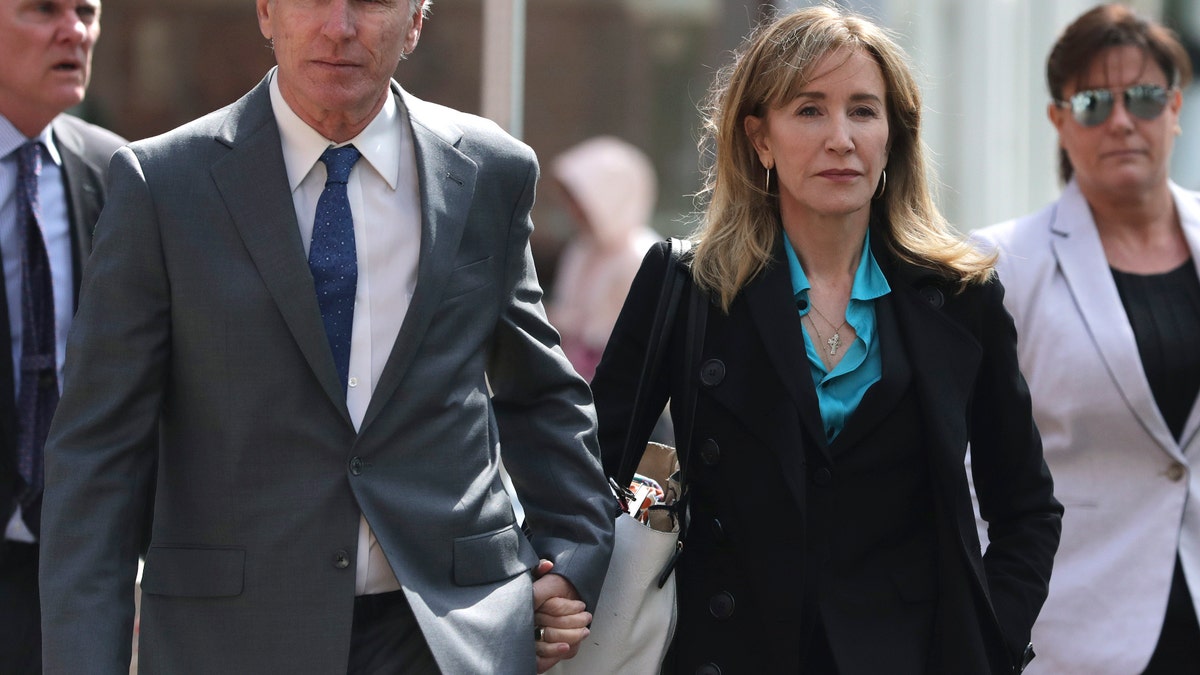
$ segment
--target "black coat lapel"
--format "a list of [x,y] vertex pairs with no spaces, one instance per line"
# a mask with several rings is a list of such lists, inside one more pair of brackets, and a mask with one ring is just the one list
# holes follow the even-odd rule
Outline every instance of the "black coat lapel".
[[876,300],[875,305],[877,338],[880,342],[882,370],[881,379],[869,388],[857,408],[850,416],[843,430],[831,445],[831,451],[835,456],[840,448],[851,446],[863,438],[889,415],[909,388],[912,377],[912,371],[906,349],[899,332],[894,306],[894,295],[890,293]]
[[[889,253],[876,250],[876,255],[891,280],[895,298],[894,307],[903,347],[908,353],[914,381],[924,414],[932,450],[941,450],[951,461],[961,463],[969,437],[968,412],[982,355],[982,346],[961,322],[971,322],[971,317],[950,317],[947,312],[964,304],[955,302],[956,285],[927,270],[894,259]],[[965,308],[977,308],[976,302]]]
[[[784,242],[782,234],[777,239],[772,261],[743,291],[754,325],[757,329],[768,357],[793,402],[810,437],[828,457],[828,449],[809,364],[806,357],[803,329],[793,298],[791,280],[783,248]],[[799,452],[800,448],[790,448],[788,452]]]

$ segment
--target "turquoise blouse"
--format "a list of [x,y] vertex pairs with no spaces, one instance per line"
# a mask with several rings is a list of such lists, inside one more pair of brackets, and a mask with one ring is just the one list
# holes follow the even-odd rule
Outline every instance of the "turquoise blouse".
[[[866,391],[881,378],[882,365],[875,310],[875,300],[891,292],[890,287],[871,252],[869,230],[863,243],[863,251],[854,279],[845,318],[858,336],[848,345],[842,359],[831,372],[827,370],[807,331],[803,331],[806,351],[828,442],[832,442],[844,427],[847,420],[860,403]],[[808,296],[811,286],[791,244],[784,234],[786,252],[794,295],[800,316],[804,317],[812,310]],[[827,317],[837,323],[837,317]]]

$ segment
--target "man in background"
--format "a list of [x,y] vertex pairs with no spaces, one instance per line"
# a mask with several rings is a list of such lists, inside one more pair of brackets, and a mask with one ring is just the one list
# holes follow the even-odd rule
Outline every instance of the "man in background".
[[[543,311],[528,244],[537,163],[531,150],[488,121],[416,99],[390,80],[400,60],[416,46],[423,25],[426,0],[255,0],[259,24],[279,63],[258,86],[233,105],[157,138],[132,144],[113,157],[109,194],[69,344],[66,387],[47,445],[42,586],[46,673],[123,673],[129,668],[137,539],[126,523],[143,516],[147,497],[126,480],[159,460],[151,540],[142,578],[139,668],[162,673],[530,673],[571,655],[584,638],[612,549],[612,498],[599,464],[590,391],[565,358]],[[499,476],[500,451],[526,511],[530,539],[519,528]]]
[[0,334],[0,443],[0,524],[5,531],[0,544],[0,672],[16,675],[41,672],[41,641],[38,593],[39,522],[42,502],[44,440],[59,395],[66,338],[74,313],[80,268],[90,251],[92,231],[104,201],[104,175],[110,156],[124,141],[120,137],[62,113],[83,100],[89,76],[92,50],[100,31],[100,0],[0,0],[0,256],[3,268],[0,313],[8,319]]

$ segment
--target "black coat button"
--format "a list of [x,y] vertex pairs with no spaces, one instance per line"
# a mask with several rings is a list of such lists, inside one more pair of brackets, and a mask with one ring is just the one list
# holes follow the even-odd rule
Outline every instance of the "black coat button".
[[712,534],[715,542],[722,543],[726,540],[726,534],[720,519],[713,518],[711,524]]
[[720,667],[713,663],[708,663],[701,666],[695,671],[696,675],[721,675],[722,673]]
[[709,387],[713,387],[719,384],[723,380],[726,371],[725,366],[722,361],[715,359],[710,359],[702,365],[700,373],[700,380],[703,385]]
[[700,449],[700,456],[705,465],[710,466],[714,466],[719,462],[720,456],[720,447],[714,439],[707,439],[702,445]]
[[815,484],[819,486],[828,486],[832,481],[832,472],[827,467],[821,467],[812,474],[812,479]]
[[349,567],[350,563],[350,559],[348,553],[344,550],[338,550],[334,556],[334,566],[338,569],[345,569]]
[[944,303],[944,297],[942,291],[935,286],[930,285],[923,287],[918,291],[922,299],[931,305],[934,309],[940,309]]
[[356,476],[361,474],[363,469],[364,464],[361,458],[356,456],[351,459],[349,463],[349,468],[352,474]]
[[732,616],[735,608],[735,598],[728,592],[723,591],[712,596],[709,602],[709,608],[711,615],[718,619],[727,619]]

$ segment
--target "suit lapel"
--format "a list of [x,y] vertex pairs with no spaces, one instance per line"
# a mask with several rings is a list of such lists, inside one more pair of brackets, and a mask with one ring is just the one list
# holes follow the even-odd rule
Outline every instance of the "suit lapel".
[[882,422],[901,400],[910,383],[912,374],[907,355],[907,351],[903,346],[896,321],[894,305],[896,300],[891,293],[878,299],[875,304],[877,335],[880,345],[882,368],[881,379],[868,389],[856,410],[852,413],[843,430],[831,445],[831,450],[835,455],[841,448],[850,447],[866,436],[876,426]]
[[[791,279],[783,249],[784,241],[782,232],[777,239],[772,262],[743,290],[751,317],[762,341],[767,355],[792,400],[809,435],[828,460],[829,452],[809,364],[806,357],[803,330],[797,310],[792,300]],[[778,451],[799,454],[799,448],[773,448]]]
[[[969,435],[967,425],[967,403],[972,399],[973,389],[982,356],[982,347],[969,331],[943,312],[943,306],[949,301],[936,277],[929,271],[895,260],[883,247],[884,236],[871,237],[878,245],[873,249],[893,289],[892,307],[901,338],[901,348],[907,351],[909,369],[922,405],[922,415],[930,441],[931,452],[964,449]],[[960,464],[965,456],[961,453],[951,459]]]
[[407,94],[393,84],[393,89],[408,113],[414,142],[421,203],[421,240],[416,284],[412,299],[394,346],[374,391],[360,429],[364,429],[375,419],[391,397],[406,373],[436,311],[444,285],[451,272],[473,198],[478,165],[457,148],[462,136],[461,130],[448,122],[428,104]]
[[69,125],[54,122],[53,129],[55,143],[62,160],[65,188],[69,203],[69,213],[72,236],[72,250],[75,299],[77,305],[82,266],[91,248],[93,229],[102,208],[103,182],[103,170],[85,159],[83,140]]
[[287,180],[279,132],[271,108],[268,77],[246,96],[231,107],[216,140],[229,147],[229,152],[212,166],[211,175],[228,208],[231,217],[268,290],[275,301],[294,338],[321,385],[347,422],[351,423],[344,392],[337,374],[321,319],[312,277],[306,260]]
[[[1200,271],[1200,203],[1197,199],[1197,195],[1172,184],[1171,188],[1183,231],[1187,240],[1193,265]],[[1186,448],[1200,429],[1200,397],[1193,406],[1180,438],[1179,447]]]
[[1071,293],[1088,328],[1089,334],[1126,402],[1150,434],[1169,452],[1176,452],[1176,445],[1154,399],[1140,361],[1140,353],[1108,264],[1090,209],[1076,184],[1072,181],[1064,190],[1058,209],[1050,223],[1053,250]]

